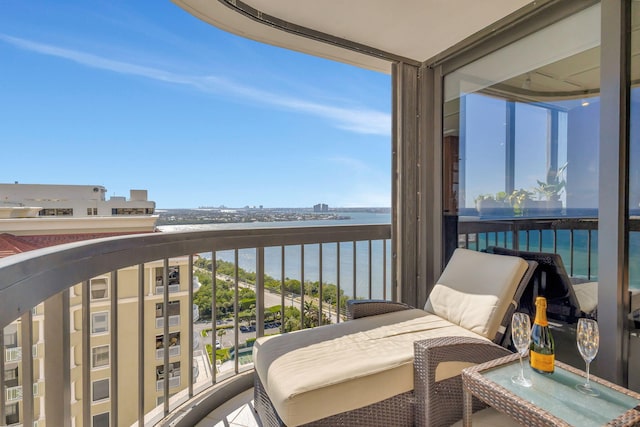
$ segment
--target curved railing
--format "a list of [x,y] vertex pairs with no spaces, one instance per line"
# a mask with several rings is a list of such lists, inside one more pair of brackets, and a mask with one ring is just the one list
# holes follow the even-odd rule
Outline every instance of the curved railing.
[[[232,348],[241,349],[239,322],[239,291],[244,284],[238,278],[238,256],[248,249],[255,262],[256,321],[255,336],[265,334],[264,319],[265,299],[276,297],[264,288],[266,254],[281,253],[282,308],[284,308],[285,250],[298,247],[301,289],[300,295],[291,295],[291,305],[300,306],[300,315],[304,316],[305,299],[313,298],[319,306],[320,316],[327,311],[340,321],[339,306],[323,305],[323,298],[305,293],[305,268],[312,264],[320,283],[325,283],[328,269],[333,269],[338,292],[357,297],[394,297],[390,281],[390,225],[273,228],[158,233],[97,239],[41,249],[0,259],[0,324],[5,331],[0,337],[0,366],[15,368],[20,378],[8,377],[5,370],[0,370],[0,389],[13,391],[0,401],[0,420],[12,417],[18,404],[21,425],[54,426],[87,425],[109,421],[110,425],[153,424],[202,390],[251,368],[242,366],[237,356],[227,376],[194,361],[200,338],[194,334],[193,287],[194,255],[207,254],[215,261],[220,251],[232,251],[236,267],[232,286],[235,297],[232,321],[228,330],[234,335]],[[34,383],[34,393],[23,393],[20,385]],[[181,268],[182,278],[170,281],[176,268]],[[350,284],[340,279],[350,269]],[[212,320],[216,318],[215,296],[212,304]],[[214,268],[212,278],[215,295],[217,276]],[[211,331],[212,343],[215,349],[216,333]],[[366,284],[356,286],[356,275],[361,283],[363,278]],[[381,263],[373,259],[376,253],[382,257]],[[211,330],[216,331],[216,321],[211,321]],[[355,296],[358,289],[366,290]]]
[[[485,219],[463,218],[458,222],[458,246],[478,250],[482,250],[489,246],[499,246],[530,251],[559,253],[563,259],[569,274],[583,276],[588,279],[593,279],[597,274],[597,236],[598,222],[597,218],[525,218],[493,219]],[[637,231],[640,222],[635,221],[631,231]]]
[[[588,280],[597,280],[598,255],[597,251],[598,237],[598,217],[518,218],[507,218],[479,219],[471,217],[461,217],[457,223],[458,241],[453,243],[458,247],[466,247],[476,250],[482,250],[489,246],[501,246],[516,249],[543,252],[553,252],[561,255],[569,275]],[[629,220],[629,259],[640,259],[640,217],[632,216]],[[640,289],[640,267],[635,263],[630,263],[629,274],[631,288]]]
[[[215,350],[218,324],[194,324],[193,299],[194,260],[200,253],[214,261],[225,255],[236,266],[235,273],[210,271],[214,290],[219,282],[228,281],[235,296],[228,325],[227,346],[242,352],[246,334],[240,330],[240,290],[247,286],[256,291],[254,337],[278,331],[265,328],[265,309],[274,303],[298,307],[303,325],[306,301],[316,302],[320,319],[324,314],[333,321],[340,321],[339,304],[326,303],[321,295],[310,295],[304,290],[306,280],[335,283],[338,296],[397,299],[391,284],[390,225],[369,225],[246,229],[157,233],[99,239],[41,249],[0,259],[0,324],[5,330],[0,336],[0,365],[0,388],[6,391],[0,402],[0,420],[19,412],[22,425],[72,426],[71,419],[97,425],[107,413],[111,425],[152,424],[168,416],[177,416],[176,408],[188,400],[192,411],[205,388],[230,384],[226,391],[208,400],[199,410],[208,410],[250,385],[251,363],[243,365],[236,356],[219,371],[209,363],[204,341],[193,334],[206,327],[212,331],[206,339]],[[489,220],[459,220],[457,245],[479,250],[491,245],[561,253],[570,273],[592,278],[597,260],[597,220],[592,218],[525,218]],[[304,289],[296,295],[286,292],[284,282],[291,269],[284,264],[297,259],[298,277]],[[270,258],[276,253],[281,290],[266,289],[264,281]],[[237,269],[248,252],[256,275],[255,283],[243,283]],[[640,235],[640,220],[631,220],[631,240]],[[181,281],[170,281],[174,265],[181,267]],[[22,384],[33,383],[33,393],[24,393]],[[212,299],[212,319],[217,318],[216,300]]]

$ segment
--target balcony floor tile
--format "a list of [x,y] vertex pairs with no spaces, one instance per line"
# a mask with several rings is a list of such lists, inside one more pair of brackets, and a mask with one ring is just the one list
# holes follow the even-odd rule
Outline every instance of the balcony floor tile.
[[236,396],[215,410],[196,425],[196,427],[262,427],[257,418],[257,416],[253,410],[253,388]]

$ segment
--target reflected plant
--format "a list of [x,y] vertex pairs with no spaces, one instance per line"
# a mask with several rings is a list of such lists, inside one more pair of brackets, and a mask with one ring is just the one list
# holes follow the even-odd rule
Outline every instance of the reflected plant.
[[516,215],[523,215],[526,201],[531,199],[533,192],[527,190],[520,188],[522,189],[515,190],[508,196],[508,200],[513,208]]
[[491,200],[491,201],[495,200],[494,196],[490,194],[480,194],[482,195],[478,195],[474,200],[476,203],[487,200]]
[[546,183],[537,179],[538,186],[534,190],[539,196],[539,197],[549,201],[560,201],[560,196],[566,185],[566,181],[564,178],[564,173],[567,167],[568,163],[566,163],[554,174],[548,174]]

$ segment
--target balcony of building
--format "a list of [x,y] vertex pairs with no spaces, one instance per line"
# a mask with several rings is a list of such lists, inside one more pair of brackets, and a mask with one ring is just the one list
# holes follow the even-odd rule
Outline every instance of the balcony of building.
[[[169,338],[169,357],[171,358],[180,356],[181,347],[180,344],[180,332],[176,332],[174,333],[170,333]],[[162,335],[158,335],[160,336],[156,336],[156,359],[158,360],[164,358],[164,340]]]
[[[404,8],[387,1],[345,4],[309,3],[176,0],[184,9],[213,24],[254,39],[392,74],[393,135],[391,176],[393,192],[391,225],[174,233],[113,238],[40,250],[0,260],[0,326],[19,325],[21,383],[38,383],[36,373],[45,372],[44,393],[22,395],[20,413],[23,425],[47,420],[48,425],[156,424],[191,425],[214,411],[213,420],[228,420],[236,410],[252,406],[246,393],[253,385],[253,363],[242,356],[255,336],[286,331],[287,322],[281,320],[279,331],[267,327],[270,306],[291,307],[299,310],[298,328],[311,318],[343,322],[343,298],[380,298],[422,306],[454,247],[480,250],[493,246],[561,254],[570,277],[598,281],[598,320],[603,331],[597,374],[631,388],[640,389],[637,361],[640,348],[632,291],[639,287],[637,205],[640,198],[637,111],[639,16],[637,2],[559,1],[470,2],[434,8],[434,2],[412,2]],[[170,290],[171,258],[188,257],[179,273],[184,283],[193,283],[194,257],[209,253],[213,290],[210,331],[198,348],[193,319],[193,289],[180,299]],[[558,355],[570,362],[575,355],[575,335],[570,325],[559,325],[557,340],[574,354]],[[249,284],[239,276],[240,259],[251,253],[256,280]],[[109,364],[92,367],[92,342],[100,346],[109,345]],[[292,247],[301,289],[293,292],[286,284]],[[282,264],[275,283],[265,283],[267,260],[277,256]],[[216,339],[227,342],[237,356],[217,363]],[[91,380],[102,381],[107,371],[110,381],[97,402],[91,401]],[[215,305],[216,287],[224,285],[234,295],[230,306]],[[81,328],[71,328],[69,295],[78,299]],[[96,289],[97,302],[90,299],[92,278],[108,276],[108,290]],[[42,328],[44,359],[30,352],[37,329]],[[170,334],[181,331],[180,355],[171,356]],[[222,273],[215,270],[222,253],[235,270]],[[241,293],[250,288],[256,299],[242,311]],[[152,276],[145,272],[145,263],[162,262],[161,272]],[[15,417],[14,406],[0,403],[0,417]],[[218,335],[218,314],[229,318],[225,334]],[[549,200],[528,200],[533,185]],[[31,311],[42,303],[42,327]],[[126,293],[133,312],[120,303],[120,293]],[[134,281],[121,276],[122,269],[135,272]],[[337,299],[325,299],[329,282]],[[6,373],[1,372],[0,385],[7,385]],[[305,310],[305,303],[316,303],[313,311]],[[81,282],[78,295],[69,289]],[[533,163],[536,174],[524,173]],[[239,395],[240,403],[224,404]],[[134,399],[128,399],[125,388],[133,391]],[[169,308],[179,301],[180,310]]]
[[169,289],[169,293],[174,293],[180,291],[180,266],[170,266],[166,282],[164,279],[162,272],[162,267],[156,268],[156,273],[155,294],[162,295],[164,291],[164,283],[167,282]]
[[[281,307],[299,308],[300,324],[311,325],[304,317],[318,315],[328,321],[343,321],[344,317],[334,295],[362,297],[391,298],[390,225],[367,225],[358,226],[278,228],[179,233],[161,233],[86,241],[27,252],[0,260],[0,270],[7,281],[2,290],[3,353],[1,383],[6,395],[0,404],[0,416],[16,421],[14,408],[18,408],[20,425],[36,422],[59,426],[82,422],[151,425],[167,417],[188,401],[210,395],[223,402],[252,386],[251,344],[255,337],[285,331]],[[194,266],[194,260],[203,259],[230,259],[231,274],[207,270],[213,289],[231,289],[231,306],[212,306],[206,316],[213,320],[193,322],[194,289],[176,301],[166,288],[159,303],[157,295],[148,295],[149,283],[155,281],[155,272],[144,265],[160,261],[168,275],[170,258],[183,257],[186,261],[182,273],[191,284],[196,270],[201,274],[205,269]],[[285,290],[285,281],[296,273],[301,289],[294,291]],[[265,284],[265,268],[279,268],[275,283]],[[242,276],[242,265],[256,272],[254,282]],[[248,302],[239,298],[251,291],[256,296],[246,310],[240,309]],[[34,395],[24,395],[22,384],[34,382]],[[217,351],[227,355],[218,361],[207,354]]]
[[[285,319],[275,320],[268,307],[299,307],[302,317],[312,315],[305,307],[305,301],[316,303],[318,312],[333,322],[344,322],[344,312],[331,299],[323,298],[335,291],[343,297],[392,299],[395,293],[391,281],[391,225],[281,228],[247,230],[177,233],[122,237],[83,242],[35,251],[0,260],[0,271],[16,285],[3,288],[2,321],[18,334],[15,340],[20,346],[5,349],[4,367],[15,366],[15,376],[5,369],[2,379],[6,392],[3,410],[7,417],[12,405],[19,402],[21,419],[44,423],[87,420],[111,420],[119,423],[145,425],[191,417],[200,410],[201,426],[214,425],[225,420],[232,425],[253,425],[255,418],[252,409],[253,367],[249,343],[253,337],[285,331]],[[576,277],[595,278],[595,272],[583,259],[595,262],[594,243],[597,239],[597,220],[593,218],[564,218],[467,219],[459,224],[458,246],[479,250],[494,246],[534,250],[560,251],[569,272]],[[255,320],[244,318],[240,309],[222,314],[223,306],[214,306],[209,321],[194,323],[191,310],[179,310],[193,305],[194,291],[190,291],[185,304],[160,305],[172,300],[167,291],[163,303],[155,303],[155,296],[146,295],[145,263],[186,255],[189,262],[184,275],[193,276],[195,254],[213,259],[224,255],[233,260],[234,275],[210,273],[214,288],[230,283],[234,296],[232,306],[241,307],[240,289],[250,287],[256,291]],[[110,276],[109,305],[93,300],[90,290],[92,276]],[[578,364],[572,336],[558,325],[558,348],[565,348],[561,360]],[[298,294],[287,293],[285,279],[292,270],[299,270],[301,281],[311,288]],[[243,282],[239,258],[250,254],[257,272],[254,283]],[[231,358],[216,364],[207,355],[207,346],[214,348],[219,340],[230,350]],[[282,273],[276,289],[265,286],[265,265],[279,265]],[[26,359],[22,342],[33,342],[33,330],[43,328],[42,355],[34,344]],[[130,295],[133,288],[138,292],[132,313],[118,298],[119,293]],[[70,305],[69,289],[81,282],[80,307]],[[82,327],[76,330],[70,327],[73,309],[82,311]],[[159,334],[154,321],[148,329],[147,314],[166,322],[164,333]],[[25,396],[21,386],[31,378],[34,384],[34,395]],[[136,268],[135,281],[123,280],[122,270]],[[104,382],[97,401],[81,397],[95,395],[95,381]],[[47,287],[38,286],[43,277],[52,277],[54,271],[56,279]],[[184,325],[179,320],[173,328],[170,318],[177,315],[188,318]],[[225,330],[227,334],[199,334],[204,329]],[[77,333],[81,334],[79,345],[74,348],[68,344]],[[147,353],[152,354],[151,371],[147,370]],[[16,361],[5,356],[18,353],[22,356]],[[153,393],[144,386],[148,382],[153,382]],[[325,286],[314,288],[315,278]],[[24,311],[17,319],[9,313]],[[37,319],[31,307],[39,306]],[[100,308],[96,314],[91,309],[96,303]],[[40,369],[48,375],[38,379]],[[24,289],[37,289],[24,295]],[[111,316],[101,317],[105,309]],[[151,337],[153,345],[145,346]],[[120,345],[125,340],[132,344]]]

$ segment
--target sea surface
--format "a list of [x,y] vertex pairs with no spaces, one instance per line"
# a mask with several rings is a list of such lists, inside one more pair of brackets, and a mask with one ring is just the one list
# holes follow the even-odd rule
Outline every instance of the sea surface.
[[[383,277],[383,258],[384,247],[382,241],[373,241],[371,251],[371,270],[368,263],[369,253],[368,242],[359,242],[355,245],[356,259],[355,281],[354,281],[353,258],[354,245],[350,242],[340,243],[340,288],[351,297],[369,297],[376,298],[391,297],[391,243],[386,243],[386,282]],[[568,231],[558,230],[556,243],[550,230],[544,230],[541,236],[536,233],[530,233],[529,250],[548,252],[554,252],[554,248],[561,256],[568,274],[572,276],[597,281],[598,248],[598,232],[593,230],[590,237],[586,230],[575,230],[572,237]],[[390,224],[391,218],[390,213],[346,212],[337,213],[351,218],[343,220],[320,220],[252,223],[163,226],[157,227],[164,231],[178,231],[220,229],[237,229],[275,227],[361,224]],[[284,276],[288,278],[313,282],[319,280],[319,244],[304,245],[304,277],[302,278],[301,250],[299,245],[286,247]],[[629,270],[629,280],[631,289],[640,289],[640,232],[631,232],[629,238],[630,253]],[[322,244],[323,257],[322,282],[338,284],[337,269],[337,244]],[[281,248],[265,248],[265,273],[279,280],[282,276],[281,265]],[[477,239],[469,245],[471,249],[483,249],[490,245],[511,246],[511,241],[496,240],[489,236],[478,235]],[[240,250],[238,255],[239,267],[249,271],[255,271],[255,250]],[[218,259],[234,262],[234,251],[221,251],[216,254]],[[520,240],[522,250],[527,250],[524,246],[525,236],[521,235]],[[369,296],[369,274],[371,274],[372,292]],[[200,255],[210,258],[211,253]]]

